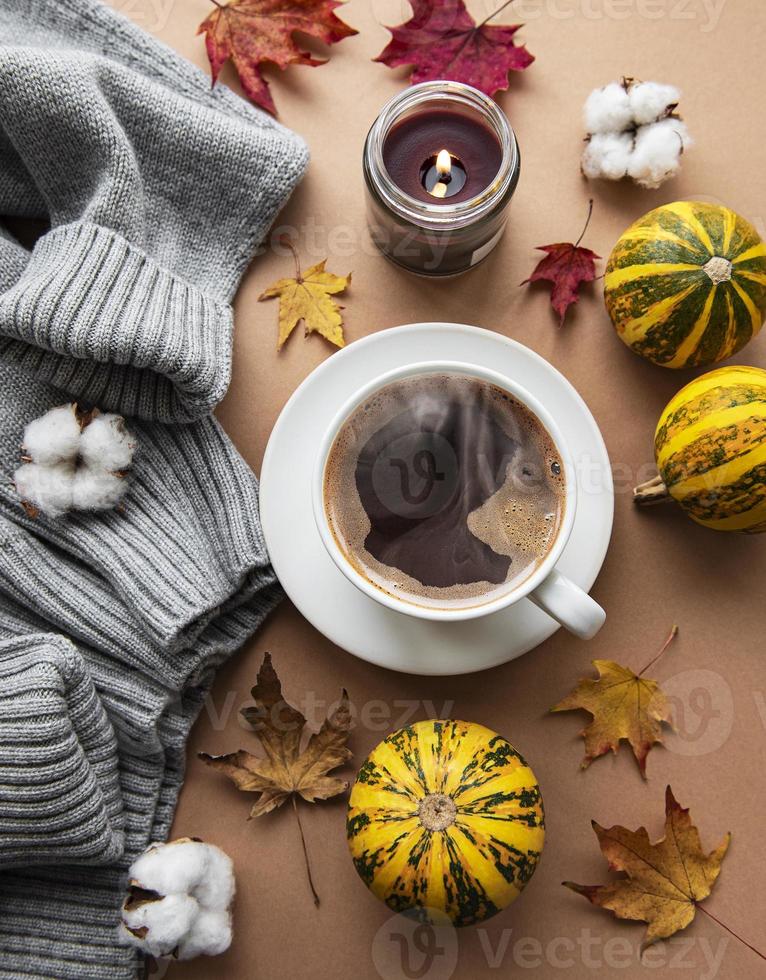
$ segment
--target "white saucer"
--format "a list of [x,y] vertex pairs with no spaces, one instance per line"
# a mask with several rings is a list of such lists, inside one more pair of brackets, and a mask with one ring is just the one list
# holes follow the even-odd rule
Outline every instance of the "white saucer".
[[579,585],[589,591],[602,565],[611,534],[613,515],[613,487],[607,451],[596,422],[579,394],[553,366],[528,348],[487,330],[458,324],[426,323],[385,330],[355,342],[331,356],[305,379],[282,410],[268,442],[261,475],[260,510],[265,538],[274,568],[288,596],[303,615],[332,642],[366,661],[394,670],[429,675],[455,675],[489,668],[513,659],[537,646],[560,627],[526,598],[488,617],[446,624],[410,617],[389,609],[366,596],[346,579],[326,552],[314,522],[311,497],[311,479],[315,453],[323,433],[342,403],[367,381],[399,365],[436,358],[482,364],[515,379],[548,407],[570,447],[579,479],[578,507],[573,532],[557,567]]

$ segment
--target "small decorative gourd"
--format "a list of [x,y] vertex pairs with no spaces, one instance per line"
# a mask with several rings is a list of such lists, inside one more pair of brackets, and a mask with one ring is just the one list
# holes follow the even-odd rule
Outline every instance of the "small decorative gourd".
[[613,249],[605,273],[605,303],[619,336],[632,350],[656,364],[670,368],[707,366],[734,355],[759,332],[766,317],[766,246],[750,223],[726,207],[708,203],[683,201],[660,206],[642,217],[625,232]]
[[670,402],[662,413],[655,435],[655,456],[660,476],[636,488],[634,498],[638,504],[654,503],[669,498],[675,499],[693,521],[715,530],[754,533],[766,531],[766,371],[755,367],[733,366],[709,372],[683,388]]
[[544,818],[541,794],[532,770],[508,740],[481,725],[451,720],[429,720],[410,725],[390,735],[373,750],[360,769],[350,797],[347,824],[348,844],[358,873],[373,893],[397,913],[415,909],[428,919],[428,909],[445,913],[457,927],[486,920],[515,900],[535,871],[544,840]]

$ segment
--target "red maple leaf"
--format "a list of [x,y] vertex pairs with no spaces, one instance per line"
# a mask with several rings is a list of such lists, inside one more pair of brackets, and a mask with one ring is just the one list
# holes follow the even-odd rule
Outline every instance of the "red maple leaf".
[[338,0],[230,0],[226,3],[212,0],[217,8],[200,24],[197,33],[205,33],[205,42],[214,85],[225,62],[230,59],[235,67],[246,95],[254,102],[275,115],[276,110],[268,85],[261,72],[263,63],[271,63],[284,70],[290,64],[317,66],[325,63],[298,48],[293,37],[294,31],[311,36],[327,44],[335,43],[358,32],[339,19],[332,11],[343,4]]
[[528,67],[535,59],[523,46],[516,46],[514,36],[521,26],[487,26],[487,22],[504,8],[505,4],[478,25],[466,9],[463,0],[409,0],[414,15],[405,23],[389,29],[393,38],[375,60],[393,68],[404,65],[413,67],[410,79],[413,84],[431,80],[444,79],[470,84],[489,95],[508,87],[508,73],[512,70],[520,71]]
[[568,308],[579,300],[579,289],[581,284],[595,280],[595,261],[601,257],[589,249],[580,246],[591,218],[593,206],[592,199],[589,205],[589,212],[583,232],[576,243],[558,243],[536,247],[547,254],[542,258],[531,275],[522,285],[543,280],[552,282],[551,304],[560,317],[560,325],[563,325]]

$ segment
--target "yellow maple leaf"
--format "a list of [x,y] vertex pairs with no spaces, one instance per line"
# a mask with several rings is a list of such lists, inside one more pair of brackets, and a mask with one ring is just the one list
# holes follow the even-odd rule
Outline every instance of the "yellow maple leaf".
[[280,350],[299,322],[303,320],[306,334],[317,332],[340,349],[345,345],[341,306],[331,297],[346,290],[351,281],[351,275],[339,276],[325,271],[326,259],[312,266],[303,275],[294,246],[289,242],[284,242],[292,251],[295,259],[296,273],[295,278],[282,278],[265,290],[259,297],[259,301],[279,297],[279,332],[277,349]]
[[596,660],[592,662],[599,674],[598,678],[582,678],[573,692],[549,710],[553,712],[582,709],[590,713],[594,718],[580,733],[584,738],[586,751],[581,768],[587,768],[594,759],[611,751],[616,753],[621,740],[629,741],[642,774],[646,779],[646,761],[648,753],[654,744],[662,742],[662,724],[671,724],[670,705],[666,696],[656,681],[643,677],[642,673],[658,659],[679,631],[675,625],[659,653],[637,674],[628,668],[609,660]]
[[665,836],[653,844],[644,826],[633,832],[619,825],[606,829],[592,822],[602,852],[612,870],[623,872],[627,876],[605,885],[585,886],[567,881],[563,885],[584,896],[594,905],[611,911],[619,918],[643,921],[648,924],[644,947],[672,935],[692,922],[700,902],[710,894],[717,878],[732,836],[728,832],[720,845],[708,854],[702,850],[699,832],[692,822],[688,810],[678,805],[668,785],[665,802]]

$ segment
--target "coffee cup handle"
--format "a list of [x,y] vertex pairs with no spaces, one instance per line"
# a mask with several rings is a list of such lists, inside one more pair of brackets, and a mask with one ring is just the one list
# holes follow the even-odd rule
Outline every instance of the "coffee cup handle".
[[602,607],[589,595],[570,580],[554,569],[547,577],[529,596],[532,602],[572,633],[583,639],[589,639],[595,636],[605,622],[606,614]]

